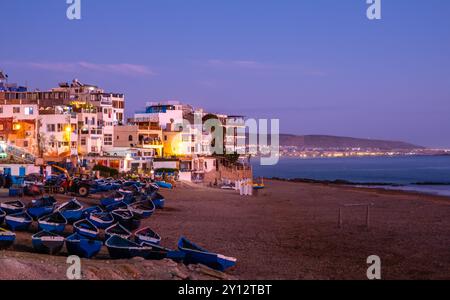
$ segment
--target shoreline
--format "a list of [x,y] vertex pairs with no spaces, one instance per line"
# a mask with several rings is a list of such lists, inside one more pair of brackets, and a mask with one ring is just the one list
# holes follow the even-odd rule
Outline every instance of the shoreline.
[[[301,183],[308,184],[327,185],[349,187],[364,189],[378,190],[389,191],[396,191],[405,193],[426,195],[442,197],[446,198],[450,198],[450,186],[450,182],[420,182],[408,184],[380,183],[369,183],[352,182],[352,181],[337,179],[339,180],[319,180],[303,178],[280,178],[276,177],[268,178],[264,177],[264,180],[270,180],[284,182]],[[449,187],[449,189],[440,194],[438,190],[428,191],[424,188],[428,186],[431,187]],[[414,187],[418,187],[415,190]]]

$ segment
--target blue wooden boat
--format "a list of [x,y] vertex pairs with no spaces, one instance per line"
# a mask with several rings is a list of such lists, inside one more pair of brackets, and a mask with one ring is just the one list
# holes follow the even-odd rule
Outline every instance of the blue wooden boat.
[[173,188],[173,185],[170,183],[163,181],[156,181],[158,182],[154,182],[158,185],[158,187],[162,188],[171,189]]
[[133,192],[131,191],[121,189],[117,192],[123,195],[123,202],[129,205],[135,202],[136,200]]
[[202,264],[214,269],[221,271],[225,271],[227,269],[236,265],[237,259],[232,257],[227,257],[220,254],[213,253],[200,247],[186,239],[187,238],[182,237],[178,242],[178,246],[179,250],[185,253],[185,258],[184,262],[187,264]]
[[107,207],[114,204],[122,202],[125,198],[124,194],[123,194],[116,191],[113,193],[100,200],[102,206],[105,207]]
[[92,239],[98,238],[100,232],[98,228],[88,220],[84,219],[76,222],[73,225],[74,232],[78,233],[85,236],[89,238],[94,238]]
[[59,253],[64,245],[65,238],[57,234],[45,231],[42,231],[32,236],[32,241],[33,247],[37,252],[42,253],[53,255]]
[[91,258],[97,255],[100,251],[103,245],[103,242],[98,240],[88,238],[77,233],[75,233],[66,238],[66,246],[68,253],[72,255],[76,255],[83,258]]
[[165,198],[160,193],[156,192],[151,198],[151,200],[154,204],[157,209],[163,209],[165,204]]
[[134,230],[138,228],[139,228],[141,221],[137,218],[135,218],[134,214],[128,209],[119,209],[117,210],[116,210],[111,213],[115,221],[119,223],[123,226],[129,230]]
[[115,203],[110,205],[106,207],[106,211],[109,212],[111,212],[118,209],[128,209],[128,205],[122,201]]
[[5,217],[5,221],[8,227],[9,228],[13,231],[27,231],[29,228],[33,220],[32,217],[25,212],[19,212],[21,213],[11,214],[13,215],[8,215]]
[[107,212],[95,212],[90,214],[87,218],[90,222],[100,229],[105,229],[113,225],[115,221],[114,222],[114,218],[111,213]]
[[111,258],[116,259],[127,259],[135,257],[142,257],[146,259],[163,259],[167,257],[169,250],[158,246],[152,245],[148,245],[144,243],[140,245],[134,242],[116,235],[114,235],[107,240],[105,244],[108,249],[109,254]]
[[25,210],[25,206],[22,201],[16,200],[18,201],[8,201],[0,204],[0,208],[8,215],[15,214],[22,212]]
[[103,211],[103,209],[99,206],[91,206],[93,207],[89,207],[83,210],[82,217],[83,219],[87,219],[92,213],[102,213]]
[[0,225],[2,225],[6,216],[6,212],[1,209],[0,210]]
[[148,227],[145,227],[135,232],[135,242],[139,244],[143,243],[147,243],[157,245],[159,245],[161,241],[161,238],[159,234],[158,234]]
[[75,199],[72,200],[61,205],[58,209],[59,212],[66,218],[69,223],[72,223],[81,219],[83,212],[83,205]]
[[177,250],[174,250],[167,248],[151,243],[145,242],[140,243],[141,246],[149,246],[153,248],[151,255],[146,259],[152,259],[157,260],[167,258],[167,259],[171,259],[178,262],[183,262],[185,258],[185,253],[181,251]]
[[0,228],[0,249],[6,249],[13,245],[16,238],[16,234],[10,231]]
[[45,197],[37,200],[33,200],[30,206],[27,210],[28,214],[35,219],[35,220],[40,218],[43,216],[51,214],[54,210],[56,206],[56,200],[52,197]]
[[155,206],[152,201],[140,201],[142,202],[137,202],[130,205],[129,206],[129,210],[133,213],[135,217],[143,219],[145,218],[149,218],[153,214],[155,210]]
[[115,235],[117,235],[123,238],[128,239],[131,237],[132,233],[127,229],[119,223],[116,223],[105,230],[105,240],[107,240],[111,237]]
[[39,230],[44,231],[56,233],[63,233],[67,224],[68,223],[66,218],[58,211],[50,215],[42,217],[38,220],[38,226]]

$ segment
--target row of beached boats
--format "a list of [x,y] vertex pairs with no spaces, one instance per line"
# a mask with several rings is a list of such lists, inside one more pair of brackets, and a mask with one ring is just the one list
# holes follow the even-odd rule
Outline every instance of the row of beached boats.
[[[236,264],[236,259],[212,253],[196,245],[183,237],[179,240],[177,251],[160,246],[161,236],[148,227],[140,228],[141,220],[151,217],[156,210],[164,207],[165,200],[155,186],[147,190],[139,189],[135,187],[124,190],[113,191],[110,195],[102,198],[98,206],[86,207],[75,198],[58,206],[54,197],[44,197],[33,201],[29,206],[25,206],[20,200],[0,203],[0,226],[4,222],[10,230],[0,229],[0,248],[4,249],[13,245],[16,237],[14,231],[29,231],[33,222],[37,222],[38,232],[32,236],[32,245],[37,252],[55,255],[59,253],[66,244],[67,253],[85,258],[92,258],[100,253],[102,247],[106,246],[110,257],[114,259],[124,259],[138,256],[147,259],[160,259],[167,258],[188,263],[201,263],[215,269],[222,271]],[[62,235],[66,232],[68,224],[72,224],[73,233],[66,237]]]

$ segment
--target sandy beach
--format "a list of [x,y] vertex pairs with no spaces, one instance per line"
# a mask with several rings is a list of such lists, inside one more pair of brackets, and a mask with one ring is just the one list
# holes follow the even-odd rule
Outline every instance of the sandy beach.
[[[257,196],[243,197],[232,191],[223,190],[180,184],[173,190],[163,190],[167,206],[142,224],[152,226],[163,238],[162,245],[174,248],[179,237],[184,236],[212,251],[238,258],[238,265],[225,275],[211,274],[196,267],[187,267],[167,261],[157,262],[145,262],[141,260],[117,261],[108,260],[106,248],[97,259],[83,261],[88,279],[234,279],[366,279],[367,256],[378,255],[381,259],[382,279],[450,279],[450,259],[448,252],[450,245],[450,198],[372,189],[363,189],[341,186],[268,181],[266,190],[259,191]],[[5,279],[63,279],[65,275],[65,252],[58,257],[32,254],[30,233],[18,233],[18,239],[13,249],[0,252],[0,278]],[[338,228],[338,213],[340,205],[372,203],[369,230],[365,225],[365,207],[346,207],[343,211],[343,227]],[[96,199],[79,199],[90,205],[97,203]],[[97,272],[105,266],[110,272]],[[69,198],[65,196],[58,199],[64,201]]]

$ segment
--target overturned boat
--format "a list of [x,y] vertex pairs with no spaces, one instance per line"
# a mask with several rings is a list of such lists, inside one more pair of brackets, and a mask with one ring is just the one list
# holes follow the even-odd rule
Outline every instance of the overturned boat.
[[66,246],[68,253],[72,255],[76,255],[83,258],[91,258],[97,255],[100,251],[103,245],[103,242],[98,240],[88,238],[78,233],[75,233],[66,238]]
[[127,229],[119,223],[116,223],[105,230],[105,240],[107,240],[111,237],[115,235],[117,235],[123,238],[128,239],[131,237],[132,233]]
[[58,211],[54,213],[47,216],[41,217],[38,221],[38,226],[39,230],[44,231],[56,233],[63,233],[67,224],[68,223],[66,218]]
[[202,264],[214,269],[221,271],[225,271],[227,269],[236,265],[237,259],[232,257],[227,257],[220,254],[213,253],[198,246],[187,239],[183,237],[178,241],[178,246],[179,250],[185,253],[185,257],[184,262],[187,264]]
[[64,245],[65,238],[57,234],[45,231],[42,231],[32,236],[32,241],[33,247],[37,252],[42,253],[53,255],[59,253]]
[[69,223],[72,223],[81,219],[83,212],[83,206],[78,200],[74,199],[70,201],[65,203],[60,206],[59,206],[57,210],[66,218]]
[[84,219],[76,222],[73,224],[74,232],[78,233],[89,238],[94,238],[94,239],[98,237],[100,232],[98,228],[88,220]]
[[13,231],[27,231],[29,228],[33,220],[31,216],[27,213],[25,212],[22,212],[14,214],[5,216],[5,222],[9,228]]
[[161,238],[159,234],[154,231],[149,227],[145,227],[135,232],[135,242],[139,244],[143,243],[147,243],[157,245],[159,245],[161,241]]
[[16,238],[16,234],[10,231],[0,228],[0,249],[6,249],[13,245]]
[[22,212],[25,210],[25,206],[24,203],[18,200],[14,201],[8,201],[0,204],[0,208],[8,215],[15,214]]
[[113,225],[115,221],[114,222],[114,218],[111,213],[107,212],[94,212],[96,213],[92,213],[86,218],[99,229],[105,229]]

